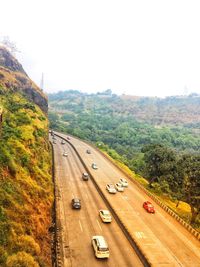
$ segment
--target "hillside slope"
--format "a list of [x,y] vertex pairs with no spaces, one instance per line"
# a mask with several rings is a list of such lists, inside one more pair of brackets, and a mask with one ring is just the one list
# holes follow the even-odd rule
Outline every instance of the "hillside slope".
[[69,90],[49,95],[49,117],[52,128],[74,135],[97,144],[101,143],[101,147],[105,145],[114,150],[112,153],[116,158],[115,151],[120,155],[120,159],[133,170],[143,175],[144,163],[141,151],[142,147],[149,144],[162,144],[182,152],[198,152],[200,148],[200,96],[194,95],[182,97],[169,97],[164,99],[143,97],[135,97],[119,96],[113,95],[108,89],[105,93],[89,94],[85,94],[78,91]]
[[151,97],[137,97],[125,95],[119,95],[121,96],[114,95],[108,90],[102,93],[92,94],[88,94],[77,91],[70,90],[53,94],[49,94],[49,101],[50,109],[53,109],[59,112],[64,112],[83,113],[91,110],[100,115],[111,114],[116,116],[129,117],[132,119],[137,121],[161,126],[166,125],[173,125],[200,124],[200,95],[195,94],[188,96],[175,96],[163,98]]
[[4,48],[0,46],[0,109],[2,113],[0,127],[0,266],[6,266],[10,267],[19,266],[51,266],[51,256],[50,237],[48,232],[51,222],[51,212],[53,200],[53,187],[51,179],[51,164],[50,149],[48,141],[48,122],[46,114],[47,110],[47,99],[37,86],[31,81],[15,58]]

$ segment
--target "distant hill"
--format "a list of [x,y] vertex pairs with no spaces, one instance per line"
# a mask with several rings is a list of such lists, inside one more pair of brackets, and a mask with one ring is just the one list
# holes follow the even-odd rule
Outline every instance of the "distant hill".
[[51,266],[51,238],[48,231],[51,221],[51,211],[53,200],[53,187],[51,179],[51,156],[48,138],[47,98],[44,94],[29,78],[18,61],[14,57],[5,47],[0,47],[0,266],[4,267],[11,266]]
[[53,94],[49,94],[49,114],[50,124],[52,128],[74,135],[97,144],[101,143],[101,147],[107,147],[107,151],[114,150],[110,153],[114,157],[119,158],[133,170],[137,172],[141,173],[144,166],[143,155],[140,150],[146,145],[151,144],[161,144],[181,152],[185,152],[198,153],[200,146],[200,96],[195,94],[188,96],[177,96],[164,98],[142,97],[122,95],[120,96],[115,95],[109,90],[101,93],[93,94],[88,94],[77,91],[70,90]]
[[187,96],[175,96],[163,98],[151,97],[142,97],[123,95],[120,96],[114,95],[109,91],[104,93],[90,94],[86,94],[76,91],[71,90],[53,94],[49,94],[49,100],[50,110],[55,110],[58,112],[70,112],[75,113],[81,109],[81,112],[92,110],[100,114],[111,113],[117,116],[131,117],[136,120],[154,125],[191,125],[193,124],[198,126],[200,123],[200,95],[194,94]]

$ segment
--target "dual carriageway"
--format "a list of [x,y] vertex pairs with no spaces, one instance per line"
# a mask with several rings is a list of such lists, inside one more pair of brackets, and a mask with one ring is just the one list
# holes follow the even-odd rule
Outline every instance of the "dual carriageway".
[[[144,192],[129,180],[129,187],[123,192],[119,192],[116,194],[109,194],[106,190],[106,183],[116,183],[125,175],[97,150],[81,140],[71,137],[69,141],[66,135],[57,133],[57,143],[53,144],[54,156],[57,219],[60,231],[59,248],[59,262],[60,266],[69,267],[85,267],[108,266],[112,267],[153,266],[169,267],[174,266],[181,266],[200,267],[200,245],[198,240],[173,218],[168,214],[158,205],[151,200],[156,210],[156,214],[149,214],[142,207],[143,202],[150,199]],[[100,260],[95,258],[93,250],[91,246],[91,238],[95,235],[103,235],[108,243],[110,251],[110,258],[107,260]],[[108,224],[103,223],[98,215],[100,209],[109,209],[113,215],[113,219],[112,223]],[[71,209],[71,200],[75,197],[81,198],[82,207],[79,211]],[[82,176],[82,172],[88,172],[92,178],[87,181],[83,181]],[[91,169],[92,162],[97,164],[98,170]],[[91,150],[91,154],[85,153],[88,148]],[[64,151],[68,153],[67,157],[62,156]],[[66,140],[65,144],[61,144],[62,139]]]

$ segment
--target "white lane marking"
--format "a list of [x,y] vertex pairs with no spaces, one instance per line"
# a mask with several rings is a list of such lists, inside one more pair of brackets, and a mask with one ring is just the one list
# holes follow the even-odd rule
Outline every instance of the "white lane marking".
[[139,239],[145,238],[143,239],[147,238],[146,237],[144,233],[142,232],[135,232],[136,237]]
[[102,232],[102,230],[101,226],[98,220],[96,220],[99,227]]
[[88,200],[88,196],[86,192],[85,195]]
[[82,232],[83,232],[83,230],[82,225],[80,219],[79,221],[79,225]]
[[74,198],[74,194],[72,192],[72,198]]
[[123,195],[122,197],[124,200],[128,200],[128,196]]

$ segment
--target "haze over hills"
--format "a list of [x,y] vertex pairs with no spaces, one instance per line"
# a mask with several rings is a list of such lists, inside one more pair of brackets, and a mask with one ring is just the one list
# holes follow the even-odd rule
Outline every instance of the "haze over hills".
[[47,98],[44,94],[29,78],[21,65],[5,47],[0,47],[0,112],[1,110],[0,133],[0,266],[4,267],[11,266],[51,266],[51,251],[50,236],[48,230],[51,223],[51,211],[53,200],[53,188],[51,178],[51,166],[50,149],[48,139]]
[[129,160],[129,166],[136,171],[142,171],[138,164],[138,157],[141,158],[141,148],[145,145],[158,143],[175,149],[179,151],[198,152],[200,147],[200,96],[196,94],[185,96],[179,96],[167,97],[163,99],[159,98],[130,96],[124,95],[119,96],[112,94],[111,89],[101,93],[93,94],[82,93],[78,91],[69,90],[60,92],[53,94],[49,94],[49,116],[52,127],[93,142],[102,142],[110,147],[123,157],[125,162]]
[[96,113],[103,114],[108,112],[116,115],[125,117],[130,116],[135,120],[155,125],[181,125],[193,124],[195,125],[200,123],[200,95],[196,94],[192,94],[188,96],[173,96],[164,98],[150,97],[144,97],[125,95],[118,96],[112,93],[111,90],[107,90],[101,93],[93,94],[82,93],[78,91],[69,90],[53,94],[49,94],[50,109],[55,109],[58,111],[70,111],[79,106],[82,107],[82,112],[93,109]]

